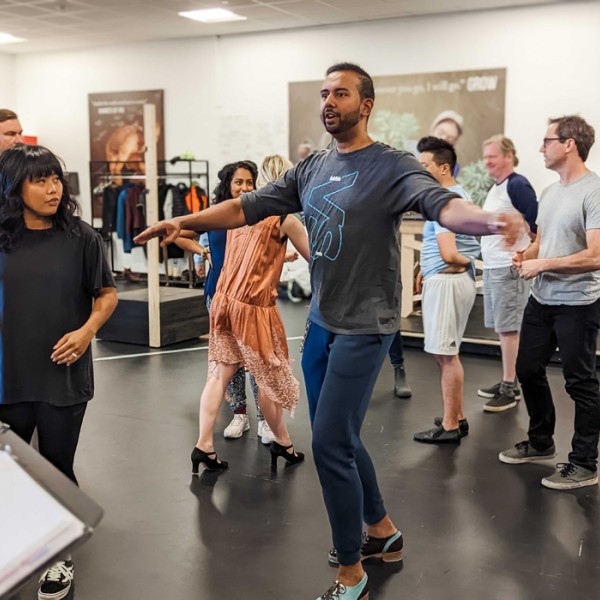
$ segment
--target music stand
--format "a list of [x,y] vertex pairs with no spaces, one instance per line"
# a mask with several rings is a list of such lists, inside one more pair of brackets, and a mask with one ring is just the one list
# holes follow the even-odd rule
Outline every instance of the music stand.
[[15,594],[35,575],[87,540],[91,535],[103,516],[103,509],[30,446],[10,430],[9,426],[0,421],[0,600],[6,599]]

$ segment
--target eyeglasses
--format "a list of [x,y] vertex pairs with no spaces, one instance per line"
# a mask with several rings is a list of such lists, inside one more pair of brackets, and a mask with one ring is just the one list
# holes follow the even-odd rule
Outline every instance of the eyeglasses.
[[555,141],[559,141],[563,143],[569,138],[557,137],[551,137],[547,138],[543,138],[542,146],[546,149],[550,142]]

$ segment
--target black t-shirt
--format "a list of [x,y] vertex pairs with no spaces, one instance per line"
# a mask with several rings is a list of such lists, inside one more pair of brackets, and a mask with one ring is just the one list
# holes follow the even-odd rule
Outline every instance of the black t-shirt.
[[373,144],[352,153],[340,153],[335,149],[314,153],[285,174],[282,179],[242,196],[242,205],[247,222],[253,224],[268,216],[304,211],[310,244],[312,297],[309,318],[331,332],[343,334],[392,334],[399,330],[401,290],[399,267],[398,229],[402,212],[418,211],[428,219],[436,221],[441,211],[457,194],[444,189],[411,155],[380,143]]
[[37,402],[43,401],[56,406],[70,406],[92,399],[94,389],[91,348],[77,361],[70,366],[55,364],[50,358],[54,346],[63,335],[81,327],[88,319],[91,313],[93,301],[101,288],[116,286],[107,263],[101,238],[86,223],[79,222],[80,235],[76,236],[53,228],[45,230],[27,230],[11,252],[0,252],[0,403]]

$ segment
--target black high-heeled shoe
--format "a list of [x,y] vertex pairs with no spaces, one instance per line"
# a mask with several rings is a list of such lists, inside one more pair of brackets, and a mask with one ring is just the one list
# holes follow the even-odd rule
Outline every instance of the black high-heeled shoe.
[[192,474],[197,476],[199,468],[199,464],[203,463],[208,470],[215,471],[219,471],[228,469],[228,462],[218,460],[216,452],[210,452],[208,453],[194,446],[191,456],[192,466],[193,464]]
[[281,445],[275,441],[273,441],[270,446],[271,458],[271,467],[276,469],[278,457],[282,457],[290,464],[296,464],[302,462],[306,456],[301,452],[288,452],[289,449],[293,449],[293,444],[286,446]]

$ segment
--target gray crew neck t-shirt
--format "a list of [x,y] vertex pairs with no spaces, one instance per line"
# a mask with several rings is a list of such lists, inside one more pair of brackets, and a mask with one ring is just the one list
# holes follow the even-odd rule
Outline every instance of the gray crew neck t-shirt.
[[[539,258],[552,258],[572,255],[587,248],[586,234],[588,230],[600,228],[600,178],[596,173],[590,172],[575,182],[566,185],[556,182],[544,190],[540,199],[537,222],[538,226],[541,230],[541,241]],[[595,270],[584,273],[570,274],[550,272],[543,272],[535,278],[532,288],[532,295],[539,302],[546,305],[582,305],[594,303],[600,296],[600,271]]]
[[242,196],[242,206],[248,223],[253,224],[269,216],[304,211],[309,238],[312,296],[309,319],[335,334],[391,334],[399,330],[401,290],[399,267],[399,248],[397,234],[402,213],[409,211],[421,212],[429,220],[438,221],[442,208],[457,195],[442,188],[413,156],[380,143],[374,143],[355,152],[341,153],[335,148],[313,154],[290,170],[278,181]]

